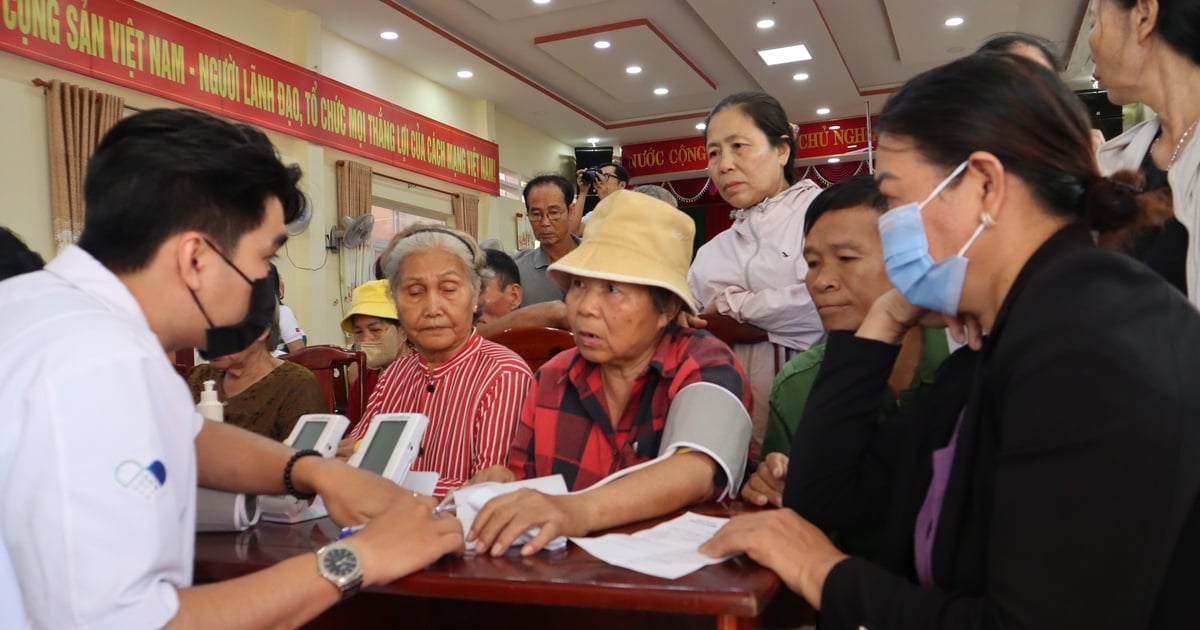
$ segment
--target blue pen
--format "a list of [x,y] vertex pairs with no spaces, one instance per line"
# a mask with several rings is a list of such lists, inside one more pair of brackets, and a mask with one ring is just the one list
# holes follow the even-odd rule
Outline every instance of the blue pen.
[[340,540],[348,537],[359,531],[366,526],[361,524],[356,526],[345,527],[341,529],[338,539]]

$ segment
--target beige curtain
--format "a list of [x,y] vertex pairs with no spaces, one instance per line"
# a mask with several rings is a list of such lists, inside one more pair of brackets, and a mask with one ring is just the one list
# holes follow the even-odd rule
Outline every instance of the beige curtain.
[[452,209],[457,229],[467,233],[478,241],[478,215],[479,197],[474,195],[462,194],[452,196]]
[[82,231],[85,211],[83,186],[87,163],[103,135],[121,119],[124,104],[122,98],[54,80],[46,84],[48,135],[51,183],[52,229],[57,251],[77,241]]
[[372,180],[373,172],[370,165],[346,160],[341,160],[336,163],[337,194],[338,204],[338,222],[344,216],[356,218],[370,213],[372,204]]
[[[372,214],[372,186],[373,172],[370,165],[341,159],[336,164],[335,170],[336,176],[338,210],[334,222],[338,229],[343,228],[342,217],[356,218]],[[343,311],[347,310],[351,302],[354,289],[364,283],[374,279],[373,273],[375,258],[371,240],[367,239],[363,244],[353,248],[343,246],[340,251],[339,281]]]

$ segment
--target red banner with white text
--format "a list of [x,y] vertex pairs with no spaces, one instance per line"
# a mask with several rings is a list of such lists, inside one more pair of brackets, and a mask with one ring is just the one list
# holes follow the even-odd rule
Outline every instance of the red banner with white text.
[[366,93],[131,0],[0,0],[0,50],[327,146],[498,196],[498,145],[390,103]]

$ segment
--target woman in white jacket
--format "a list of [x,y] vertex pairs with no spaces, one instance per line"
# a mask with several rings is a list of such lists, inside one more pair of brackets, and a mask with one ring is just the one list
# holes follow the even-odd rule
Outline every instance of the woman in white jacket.
[[706,120],[706,144],[709,176],[725,201],[738,210],[734,225],[699,248],[687,278],[700,312],[716,335],[729,342],[746,370],[752,387],[754,428],[752,450],[756,458],[765,430],[770,389],[777,369],[792,356],[822,340],[824,331],[804,281],[807,269],[802,252],[804,213],[821,188],[808,179],[797,180],[793,165],[797,137],[780,104],[772,96],[758,92],[743,92],[726,97],[713,108]]
[[1133,253],[1186,293],[1193,304],[1200,304],[1200,143],[1194,141],[1200,119],[1200,9],[1196,0],[1096,0],[1091,6],[1089,43],[1096,65],[1095,75],[1115,104],[1142,102],[1158,114],[1104,144],[1098,152],[1098,164],[1105,175],[1124,170],[1142,170],[1147,190],[1168,186],[1173,200],[1174,218],[1161,226],[1148,227],[1136,234]]

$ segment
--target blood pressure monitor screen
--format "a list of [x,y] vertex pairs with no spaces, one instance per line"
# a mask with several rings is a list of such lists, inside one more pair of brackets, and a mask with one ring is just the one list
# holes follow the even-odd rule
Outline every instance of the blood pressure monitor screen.
[[326,422],[308,421],[300,432],[292,446],[297,450],[313,449],[327,424]]
[[358,467],[364,470],[368,470],[383,475],[389,459],[397,443],[404,431],[408,423],[401,421],[380,423],[372,440]]

